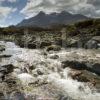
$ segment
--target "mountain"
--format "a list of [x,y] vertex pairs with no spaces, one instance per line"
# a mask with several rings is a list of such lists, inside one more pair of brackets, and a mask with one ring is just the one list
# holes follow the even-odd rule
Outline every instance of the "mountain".
[[37,15],[31,18],[27,19],[24,20],[17,25],[17,27],[31,27],[29,26],[33,27],[31,26],[35,27],[33,26],[38,27],[49,27],[53,25],[58,25],[63,24],[67,25],[66,24],[76,23],[75,22],[84,20],[89,19],[89,18],[80,14],[72,14],[68,12],[64,11],[63,11],[60,13],[56,13],[56,12],[49,14],[47,14],[42,11],[40,11]]

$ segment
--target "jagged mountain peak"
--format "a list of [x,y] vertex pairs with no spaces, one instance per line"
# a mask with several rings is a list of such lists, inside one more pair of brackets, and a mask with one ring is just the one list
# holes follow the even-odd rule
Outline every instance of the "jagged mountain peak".
[[31,18],[24,20],[17,25],[19,27],[23,26],[24,28],[24,26],[27,27],[25,26],[30,27],[49,27],[53,25],[53,24],[55,25],[62,24],[66,24],[64,25],[74,23],[78,21],[89,19],[89,18],[83,15],[79,14],[72,14],[66,11],[63,11],[59,13],[55,12],[49,13],[51,14],[46,14],[45,12],[41,11],[37,14],[37,15]]

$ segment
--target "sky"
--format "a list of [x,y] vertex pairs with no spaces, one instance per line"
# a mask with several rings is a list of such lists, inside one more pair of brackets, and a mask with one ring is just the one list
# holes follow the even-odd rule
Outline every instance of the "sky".
[[100,0],[0,0],[0,25],[1,27],[5,27],[11,25],[15,25],[24,19],[26,19],[34,16],[40,12],[41,11],[43,11],[48,14],[53,12],[57,12],[66,11],[70,12],[74,14],[82,14],[86,16],[98,18],[100,18]]

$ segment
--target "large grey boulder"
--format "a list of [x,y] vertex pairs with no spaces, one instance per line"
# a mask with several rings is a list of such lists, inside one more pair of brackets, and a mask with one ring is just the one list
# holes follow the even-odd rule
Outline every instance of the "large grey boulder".
[[85,48],[90,49],[97,49],[98,47],[98,42],[94,40],[90,40],[85,44]]

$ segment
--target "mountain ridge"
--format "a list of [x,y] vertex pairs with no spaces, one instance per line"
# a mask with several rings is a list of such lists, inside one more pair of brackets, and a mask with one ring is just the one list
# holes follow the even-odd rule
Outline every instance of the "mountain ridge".
[[31,27],[29,26],[38,27],[49,27],[53,25],[57,25],[62,24],[67,25],[68,24],[75,23],[76,22],[86,20],[91,18],[89,18],[83,15],[79,14],[72,14],[68,12],[64,11],[63,11],[59,13],[54,12],[50,14],[46,14],[45,12],[41,11],[37,14],[37,15],[28,19],[24,19],[23,21],[17,24],[17,27]]

